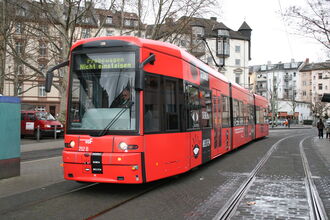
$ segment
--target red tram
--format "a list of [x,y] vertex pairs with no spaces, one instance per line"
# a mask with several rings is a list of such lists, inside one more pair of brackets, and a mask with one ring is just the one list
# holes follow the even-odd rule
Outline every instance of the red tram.
[[69,62],[59,65],[48,72],[46,82],[46,90],[50,91],[52,71],[69,63],[70,77],[68,89],[68,99],[67,122],[63,158],[65,179],[90,182],[129,183],[143,183],[183,173],[193,168],[254,140],[268,135],[268,124],[266,120],[268,103],[265,98],[251,93],[237,84],[230,82],[222,75],[183,50],[168,43],[132,37],[101,37],[78,41],[71,49],[71,57]]

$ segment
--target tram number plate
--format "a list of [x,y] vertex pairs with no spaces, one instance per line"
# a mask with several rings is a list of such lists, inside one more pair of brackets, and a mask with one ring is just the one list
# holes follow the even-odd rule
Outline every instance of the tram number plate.
[[91,160],[92,169],[92,173],[97,174],[103,174],[102,157],[102,153],[92,153]]

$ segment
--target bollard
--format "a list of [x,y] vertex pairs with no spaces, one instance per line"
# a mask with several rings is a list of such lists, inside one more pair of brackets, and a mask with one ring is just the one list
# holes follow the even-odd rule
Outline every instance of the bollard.
[[36,138],[38,142],[40,139],[40,125],[38,125],[37,128],[37,137]]
[[54,139],[57,139],[57,125],[55,125],[54,132]]

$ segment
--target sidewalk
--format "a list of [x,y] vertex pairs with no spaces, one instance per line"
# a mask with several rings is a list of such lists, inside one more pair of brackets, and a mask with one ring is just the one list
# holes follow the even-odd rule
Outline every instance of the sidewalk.
[[62,139],[58,139],[56,140],[50,139],[47,141],[48,140],[43,140],[39,142],[35,141],[33,142],[25,143],[21,144],[21,152],[33,151],[38,150],[43,150],[50,149],[63,148],[64,146],[64,142],[63,137]]
[[309,129],[316,128],[311,125],[307,125],[295,124],[291,124],[290,127],[282,126],[278,126],[272,127],[270,124],[269,129]]
[[[0,198],[6,197],[12,195],[21,193],[35,189],[42,188],[49,185],[64,181],[63,177],[63,173],[61,165],[62,161],[62,156],[46,158],[43,159],[21,162],[21,172],[20,176],[10,178],[6,179],[0,179]],[[50,141],[44,140],[40,142],[35,141],[35,143],[21,144],[21,152],[35,151],[59,148],[63,148],[64,144],[63,139],[56,140],[50,139]]]

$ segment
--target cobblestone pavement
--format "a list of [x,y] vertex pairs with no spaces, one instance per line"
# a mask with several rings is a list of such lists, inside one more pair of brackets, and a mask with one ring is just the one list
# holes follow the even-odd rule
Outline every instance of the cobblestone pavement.
[[[298,147],[299,145],[298,139],[288,141],[280,146],[273,154],[261,172],[256,178],[239,204],[232,219],[311,219],[310,201],[307,195],[306,186],[307,182],[305,176],[301,174],[302,169]],[[313,137],[308,137],[303,146],[313,177],[313,181],[316,186],[328,216],[330,215],[330,170],[329,161],[330,145],[329,140],[324,140]]]
[[291,179],[285,176],[272,176],[267,178],[257,178],[240,204],[240,205],[232,219],[309,219],[309,206],[306,194],[305,183],[303,179],[299,180]]

